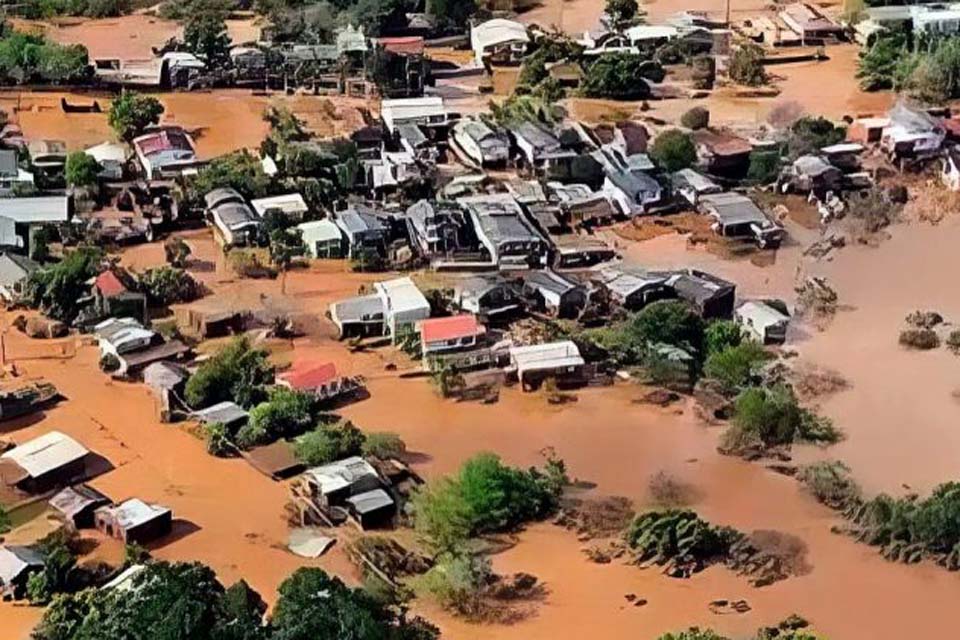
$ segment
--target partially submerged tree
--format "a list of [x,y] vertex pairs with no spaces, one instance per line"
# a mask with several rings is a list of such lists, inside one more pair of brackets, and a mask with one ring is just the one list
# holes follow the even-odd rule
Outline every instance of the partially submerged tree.
[[690,135],[678,129],[670,129],[659,134],[655,139],[650,149],[650,156],[662,169],[668,172],[675,172],[693,165],[697,160],[697,154],[696,147]]
[[68,185],[74,187],[86,187],[96,185],[101,168],[96,159],[82,151],[75,151],[68,155],[65,167],[65,176]]
[[275,229],[270,235],[269,247],[271,260],[280,272],[281,282],[281,293],[286,293],[286,275],[295,258],[303,256],[307,250],[303,240],[301,230],[296,228],[288,228],[286,229]]
[[164,111],[162,103],[156,98],[129,91],[125,91],[112,102],[108,115],[108,122],[118,137],[127,142],[142,134],[147,127],[157,124]]
[[38,308],[50,317],[69,323],[75,319],[81,308],[81,301],[89,292],[87,282],[98,273],[102,256],[99,250],[91,248],[81,248],[67,254],[61,262],[30,274],[24,289],[25,298],[32,307]]
[[223,401],[233,401],[242,406],[251,407],[267,397],[266,386],[272,383],[274,378],[274,370],[268,361],[267,351],[252,348],[248,339],[241,335],[222,348],[208,360],[202,363],[194,375],[189,378],[185,390],[185,400],[192,408],[204,408]]
[[215,14],[203,13],[198,15],[190,16],[185,26],[183,39],[186,50],[192,53],[205,62],[210,69],[222,69],[227,67],[231,64],[230,52],[231,42],[223,17]]
[[606,0],[604,12],[610,18],[612,25],[616,28],[622,28],[629,25],[637,18],[640,13],[640,9],[637,0]]
[[737,48],[731,56],[728,68],[728,73],[731,79],[740,84],[748,86],[760,86],[768,83],[769,79],[763,65],[765,54],[764,50],[759,46],[754,44],[744,44]]
[[180,237],[170,237],[163,244],[166,261],[173,267],[182,269],[187,266],[188,259],[192,252],[189,245]]
[[661,82],[665,74],[661,65],[635,54],[625,53],[608,53],[600,56],[588,67],[580,89],[583,96],[594,98],[605,98],[617,100],[640,100],[650,96],[648,81]]

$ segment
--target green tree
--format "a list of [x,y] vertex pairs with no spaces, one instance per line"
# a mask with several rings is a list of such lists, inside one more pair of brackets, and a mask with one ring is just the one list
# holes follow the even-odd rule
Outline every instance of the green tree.
[[787,144],[790,156],[794,158],[805,155],[818,153],[824,147],[842,142],[846,136],[846,131],[844,127],[835,125],[824,117],[818,117],[804,116],[799,119],[790,127]]
[[362,449],[363,456],[373,456],[384,459],[391,458],[401,458],[406,452],[406,444],[398,434],[387,432],[375,432],[367,434]]
[[769,79],[764,67],[765,52],[760,46],[753,44],[746,44],[738,47],[730,58],[728,69],[728,74],[733,81],[746,86],[760,86],[768,83]]
[[190,302],[199,297],[202,291],[201,285],[186,271],[168,266],[147,269],[138,279],[139,286],[146,296],[151,305],[164,307],[174,304]]
[[266,386],[272,383],[274,378],[274,370],[268,361],[268,352],[252,348],[248,339],[244,336],[239,336],[222,348],[208,360],[203,362],[187,383],[185,390],[185,399],[189,406],[196,408],[207,407],[222,401],[233,401],[242,406],[248,407],[257,404],[267,397]]
[[269,246],[271,261],[279,269],[281,278],[281,293],[286,294],[286,275],[291,265],[296,257],[303,256],[306,252],[306,247],[303,240],[301,230],[296,228],[288,228],[286,229],[276,229],[271,233]]
[[436,21],[440,31],[457,32],[467,27],[470,19],[477,12],[478,6],[475,0],[426,0],[425,7],[426,13]]
[[222,16],[209,13],[203,13],[189,17],[184,30],[184,45],[187,50],[206,62],[208,67],[214,69],[222,69],[228,67],[231,62],[230,54],[231,40],[228,34],[226,25]]
[[647,306],[632,318],[630,330],[640,341],[650,344],[665,344],[678,347],[696,354],[703,353],[704,323],[698,314],[687,304],[680,301],[669,300],[656,302]]
[[259,158],[244,150],[215,158],[186,183],[185,202],[187,206],[202,207],[204,196],[215,188],[231,188],[247,199],[254,199],[269,195],[271,187],[271,178],[265,174]]
[[657,135],[650,150],[650,156],[664,171],[675,172],[693,165],[697,159],[696,147],[690,135],[678,129],[671,129]]
[[61,262],[37,271],[29,276],[24,291],[24,297],[30,306],[39,309],[51,317],[68,323],[73,321],[79,313],[81,306],[79,301],[89,293],[87,281],[98,274],[102,255],[99,250],[91,248],[82,248],[67,254]]
[[164,111],[164,107],[158,99],[128,91],[124,91],[121,95],[112,102],[108,115],[108,121],[111,127],[121,139],[128,142],[142,134],[147,127],[157,124]]
[[695,130],[705,129],[709,126],[710,114],[709,110],[703,107],[692,107],[681,116],[681,124],[688,129]]
[[737,322],[730,320],[716,320],[707,324],[704,334],[704,342],[705,352],[707,356],[713,355],[731,347],[735,347],[739,345],[743,342],[743,330]]
[[736,346],[732,346],[713,353],[708,357],[704,365],[704,375],[720,383],[722,387],[733,393],[751,383],[759,367],[772,357],[761,345],[752,341],[746,341]]
[[13,525],[12,520],[4,507],[0,504],[0,534],[4,534],[10,531]]
[[862,89],[866,91],[874,91],[885,90],[894,88],[898,65],[910,55],[909,36],[902,32],[880,33],[872,43],[860,51],[856,76]]
[[315,421],[316,400],[312,395],[295,391],[282,387],[276,387],[270,390],[267,400],[259,404],[251,409],[248,423],[237,432],[237,444],[243,448],[249,448],[270,443],[279,439],[292,437],[303,433],[312,427]]
[[665,74],[663,67],[654,61],[645,59],[638,55],[626,53],[608,53],[600,56],[589,67],[581,86],[581,93],[587,97],[620,100],[640,100],[650,96],[648,81],[661,82]]
[[65,172],[66,179],[69,186],[78,187],[86,187],[96,185],[101,168],[98,162],[91,156],[82,151],[76,151],[69,154],[66,161]]
[[613,25],[617,28],[622,28],[631,24],[638,15],[639,11],[639,5],[637,0],[606,0],[604,12],[610,17]]
[[747,176],[749,182],[759,185],[765,185],[775,181],[779,175],[781,162],[780,149],[765,151],[755,151],[751,152]]
[[297,438],[294,443],[294,451],[297,459],[307,466],[317,466],[361,454],[365,436],[350,421],[342,421],[332,424],[320,424],[314,430],[304,433]]

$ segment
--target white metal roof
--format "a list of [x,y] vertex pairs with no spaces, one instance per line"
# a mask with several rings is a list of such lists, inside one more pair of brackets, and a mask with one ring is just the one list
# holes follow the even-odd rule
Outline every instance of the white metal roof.
[[305,472],[318,486],[324,495],[347,488],[367,478],[372,478],[379,482],[376,472],[372,465],[358,455],[345,459],[310,469]]
[[101,163],[109,161],[113,162],[122,163],[126,162],[131,155],[129,147],[121,144],[106,142],[85,149],[84,153],[92,157],[97,161]]
[[22,444],[3,454],[0,458],[12,461],[26,471],[30,477],[35,478],[79,460],[88,455],[89,451],[72,438],[58,431],[51,432]]
[[134,564],[124,570],[118,575],[100,588],[105,590],[114,589],[120,591],[131,591],[133,584],[133,579],[147,567],[142,564]]
[[430,306],[428,301],[409,277],[402,277],[391,280],[375,283],[375,288],[380,296],[388,313],[395,313],[425,309],[429,312]]
[[296,226],[301,231],[304,242],[309,245],[313,243],[340,240],[342,239],[342,233],[339,227],[331,220],[327,219],[305,222]]
[[28,547],[22,546],[0,546],[0,585],[9,583],[21,575],[23,571],[31,567],[43,567],[43,560],[39,553]]
[[309,209],[300,193],[291,193],[282,195],[275,196],[257,199],[251,201],[252,206],[259,216],[263,217],[267,211],[274,209],[280,209],[285,215],[306,213]]
[[517,347],[513,347],[509,350],[511,361],[517,366],[520,371],[528,370],[551,369],[572,366],[584,366],[584,361],[575,343],[569,341],[564,341]]
[[361,514],[369,513],[393,505],[395,501],[382,489],[379,488],[349,497],[345,501],[353,506],[356,511]]
[[626,30],[625,34],[631,42],[650,40],[668,39],[676,37],[680,31],[676,27],[664,25],[637,25]]
[[7,198],[0,199],[0,217],[8,218],[22,224],[65,222],[69,219],[69,199],[65,196],[45,196],[43,197],[29,197]]
[[106,507],[102,509],[110,512],[122,529],[132,529],[152,521],[171,512],[169,508],[158,505],[148,504],[137,498],[133,498],[113,507]]
[[443,98],[439,96],[424,96],[426,97],[383,100],[381,104],[381,116],[388,129],[393,131],[397,124],[410,120],[443,116],[447,113]]
[[865,150],[862,144],[850,142],[852,143],[842,143],[826,146],[821,148],[821,152],[828,154],[857,153],[860,153]]
[[526,42],[530,40],[526,26],[518,22],[499,18],[487,21],[473,27],[471,31],[471,44],[474,51],[481,52],[488,47],[513,41]]
[[747,301],[737,308],[736,315],[741,318],[749,318],[754,326],[762,328],[772,326],[789,321],[789,317],[773,307],[761,301]]

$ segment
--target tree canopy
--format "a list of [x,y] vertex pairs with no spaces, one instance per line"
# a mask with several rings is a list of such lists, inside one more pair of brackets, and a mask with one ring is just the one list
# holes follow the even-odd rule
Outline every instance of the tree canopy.
[[206,62],[207,66],[213,69],[221,69],[230,65],[231,61],[230,54],[231,40],[228,34],[226,25],[222,16],[210,13],[203,13],[189,17],[184,30],[184,45],[187,50]]
[[189,378],[185,390],[185,399],[190,406],[196,408],[204,408],[223,401],[233,401],[242,406],[251,407],[266,398],[266,385],[272,384],[274,377],[274,368],[269,364],[267,352],[259,349],[253,349],[246,337],[240,336],[221,349],[208,360],[201,364],[196,373]]
[[740,84],[750,86],[760,86],[768,83],[769,79],[764,68],[763,63],[766,54],[760,46],[751,43],[742,45],[735,50],[731,56],[728,68],[728,73],[731,79]]
[[692,166],[697,160],[697,154],[696,147],[690,135],[678,129],[669,129],[656,137],[650,149],[650,156],[660,167],[669,172],[674,172]]
[[147,127],[157,124],[164,111],[162,103],[156,98],[129,91],[125,91],[112,102],[108,115],[108,121],[111,127],[121,139],[128,142],[134,138],[142,134]]
[[75,319],[81,308],[79,301],[89,293],[87,281],[98,274],[102,255],[99,250],[92,248],[81,248],[67,254],[61,262],[35,272],[29,276],[24,290],[25,298],[32,307],[39,309],[51,317],[69,323]]
[[586,97],[622,100],[638,100],[649,97],[650,92],[647,80],[662,81],[665,72],[659,64],[635,54],[625,53],[608,53],[600,56],[589,67],[581,85],[581,93]]
[[68,185],[78,187],[85,187],[95,185],[101,168],[96,159],[82,151],[75,151],[68,155],[65,168],[65,176]]

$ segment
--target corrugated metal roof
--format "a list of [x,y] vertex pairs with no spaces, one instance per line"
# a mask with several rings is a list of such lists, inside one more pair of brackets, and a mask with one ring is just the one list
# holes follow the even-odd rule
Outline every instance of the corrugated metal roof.
[[0,459],[10,460],[26,471],[30,477],[36,478],[82,459],[90,453],[87,449],[72,438],[59,431],[52,431],[46,434],[22,444],[3,454]]

